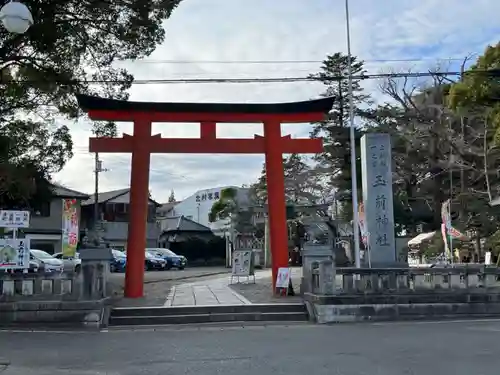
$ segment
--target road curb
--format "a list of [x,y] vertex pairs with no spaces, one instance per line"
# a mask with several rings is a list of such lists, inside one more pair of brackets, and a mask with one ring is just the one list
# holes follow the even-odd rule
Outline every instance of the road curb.
[[144,284],[150,284],[159,282],[185,280],[196,279],[204,277],[214,276],[219,275],[228,274],[231,272],[229,271],[218,271],[220,272],[216,272],[199,275],[194,275],[182,277],[174,278],[169,278],[153,280],[146,280],[145,279]]

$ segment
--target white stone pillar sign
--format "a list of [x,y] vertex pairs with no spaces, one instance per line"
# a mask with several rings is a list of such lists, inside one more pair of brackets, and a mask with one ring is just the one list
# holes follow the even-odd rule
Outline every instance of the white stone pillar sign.
[[371,266],[375,268],[393,266],[397,263],[395,244],[393,204],[392,175],[391,140],[389,134],[377,133],[365,134],[361,139],[362,184],[366,231],[369,235],[366,241],[370,252]]

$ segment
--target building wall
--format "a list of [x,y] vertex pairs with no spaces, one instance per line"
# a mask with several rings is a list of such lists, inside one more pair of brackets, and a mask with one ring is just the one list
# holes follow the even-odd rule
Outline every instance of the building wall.
[[[122,222],[105,222],[102,227],[103,229],[103,236],[109,244],[116,243],[121,243],[126,244],[128,237],[128,223]],[[146,238],[148,245],[147,247],[153,247],[157,244],[160,232],[159,227],[156,223],[147,223],[147,227]]]
[[[45,234],[26,234],[26,237],[30,239],[31,247],[49,252],[50,253],[54,253],[62,251],[62,237],[60,233],[62,230],[62,226],[63,198],[56,198],[50,202],[50,216],[37,216],[36,213],[32,213],[30,219],[30,224],[29,230],[37,230],[50,232],[51,230],[58,233]],[[82,228],[81,223],[81,201],[77,199],[77,213],[79,220],[80,229]]]
[[[221,187],[200,190],[179,203],[169,212],[168,217],[184,216],[198,223],[209,227],[213,229],[219,229],[226,226],[227,220],[211,223],[209,221],[209,213],[213,205],[218,199],[220,196],[221,191],[227,188],[233,188],[237,190],[237,198],[241,205],[244,205],[248,203],[248,193],[249,189],[232,186],[227,186]],[[162,231],[167,229],[162,226]]]
[[[38,216],[32,212],[30,219],[30,229],[55,230],[62,230],[62,215],[63,209],[62,198],[52,200],[50,207],[50,216],[46,217],[42,216]],[[81,202],[77,199],[77,214],[80,219],[81,216]]]

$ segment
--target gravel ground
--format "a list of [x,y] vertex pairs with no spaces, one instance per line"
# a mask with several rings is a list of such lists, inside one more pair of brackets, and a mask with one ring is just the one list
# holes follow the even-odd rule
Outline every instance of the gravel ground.
[[171,270],[173,271],[153,271],[145,273],[144,292],[144,297],[139,299],[127,299],[123,297],[124,274],[112,274],[108,281],[108,288],[110,288],[114,306],[162,306],[165,302],[171,287],[188,281],[210,279],[219,275],[231,272],[227,269],[218,267],[200,268],[187,269],[182,271]]
[[298,303],[302,302],[302,298],[298,295],[300,287],[300,275],[294,268],[292,271],[292,283],[296,296],[285,296],[287,297],[274,296],[272,292],[272,277],[269,277],[257,279],[255,284],[251,282],[247,283],[231,284],[230,287],[235,291],[253,303]]

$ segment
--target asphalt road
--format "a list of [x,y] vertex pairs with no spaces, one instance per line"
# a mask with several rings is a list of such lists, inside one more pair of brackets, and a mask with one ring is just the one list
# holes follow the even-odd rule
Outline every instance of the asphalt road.
[[2,375],[169,375],[192,374],[213,375],[217,374],[260,375],[341,375],[400,375],[404,374],[439,375],[447,374],[460,375],[489,375],[498,373],[500,365],[497,342],[500,332],[500,321],[476,322],[410,323],[340,325],[328,326],[301,325],[286,327],[276,326],[236,328],[193,328],[150,331],[114,331],[99,333],[54,333],[40,332],[12,333],[0,332],[0,362],[8,363]]

